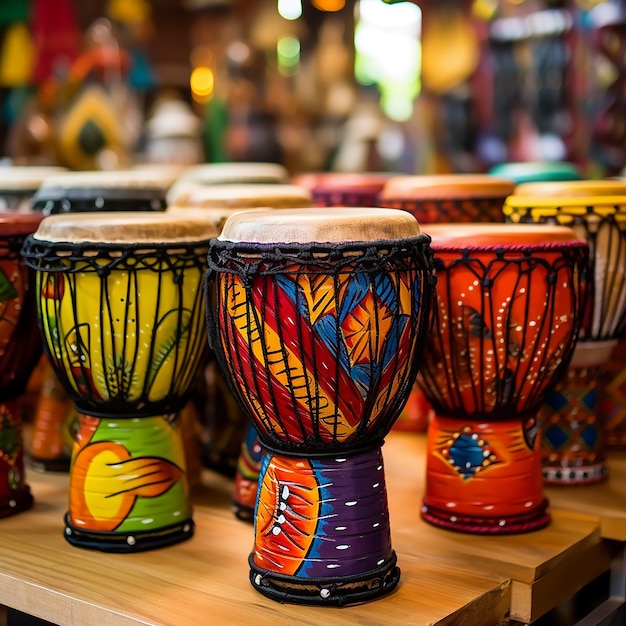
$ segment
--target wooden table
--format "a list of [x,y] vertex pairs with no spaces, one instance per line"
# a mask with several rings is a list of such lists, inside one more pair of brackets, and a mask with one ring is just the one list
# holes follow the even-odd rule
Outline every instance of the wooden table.
[[590,512],[599,519],[601,537],[609,543],[613,543],[614,555],[611,566],[609,598],[588,617],[589,624],[598,623],[621,608],[625,611],[626,599],[626,453],[622,451],[609,451],[607,455],[608,479],[601,484],[575,487],[560,486],[546,488],[546,494],[554,507],[569,511]]
[[202,622],[238,624],[311,624],[344,625],[348,623],[483,626],[495,625],[509,618],[530,623],[611,566],[615,544],[602,538],[599,518],[584,511],[569,511],[553,506],[553,523],[545,529],[530,534],[503,537],[477,537],[438,529],[423,522],[419,516],[424,478],[424,436],[412,433],[391,432],[383,449],[392,528],[392,541],[403,576],[396,592],[370,603],[337,609],[279,604],[256,593],[248,581],[247,557],[252,545],[252,527],[234,518],[230,510],[232,482],[207,470],[192,495],[195,510],[196,532],[193,539],[175,546],[144,553],[122,555],[99,553],[70,546],[63,538],[63,515],[66,509],[67,476],[29,472],[28,480],[37,502],[32,510],[0,522],[0,603],[59,624],[190,624]]

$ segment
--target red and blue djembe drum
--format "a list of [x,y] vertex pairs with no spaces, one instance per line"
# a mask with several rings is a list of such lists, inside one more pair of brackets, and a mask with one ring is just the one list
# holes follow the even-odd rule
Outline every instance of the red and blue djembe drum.
[[300,209],[236,215],[228,219],[219,238],[211,241],[207,279],[207,319],[211,344],[236,397],[258,431],[264,450],[255,513],[255,546],[250,558],[250,582],[259,592],[280,602],[338,605],[371,599],[393,590],[400,577],[392,547],[381,444],[401,410],[416,375],[432,305],[434,282],[429,238],[420,233],[418,222],[406,212],[372,208],[331,210]]
[[31,214],[5,214],[0,216],[0,517],[4,517],[23,511],[32,505],[33,499],[24,474],[24,453],[20,399],[26,388],[27,382],[41,355],[41,340],[35,331],[36,319],[35,293],[31,274],[21,258],[20,252],[25,238],[36,230],[42,217]]
[[575,230],[579,236],[588,242],[590,253],[586,276],[587,305],[580,336],[569,369],[558,385],[550,389],[540,413],[541,435],[545,482],[557,485],[591,484],[604,480],[608,474],[605,456],[605,423],[598,406],[602,385],[611,357],[626,328],[626,182],[618,180],[579,181],[522,184],[517,187],[515,194],[507,199],[504,210],[507,219],[517,222],[534,222],[542,224],[565,224]]
[[543,494],[540,449],[536,443],[537,413],[549,388],[563,375],[572,353],[579,328],[581,283],[587,261],[588,247],[571,229],[559,226],[496,224],[442,224],[429,226],[437,276],[437,302],[433,331],[429,334],[420,367],[424,392],[434,408],[427,439],[426,487],[421,514],[426,521],[443,528],[478,534],[511,534],[539,529],[549,523],[548,503]]
[[123,213],[61,214],[45,218],[35,233],[24,243],[23,256],[36,273],[38,319],[46,353],[58,377],[80,413],[70,469],[69,508],[65,521],[65,537],[72,545],[112,552],[139,551],[169,545],[189,538],[193,532],[192,512],[188,502],[185,457],[177,413],[185,406],[206,350],[205,308],[202,287],[209,239],[219,233],[203,219],[177,219],[162,213]]

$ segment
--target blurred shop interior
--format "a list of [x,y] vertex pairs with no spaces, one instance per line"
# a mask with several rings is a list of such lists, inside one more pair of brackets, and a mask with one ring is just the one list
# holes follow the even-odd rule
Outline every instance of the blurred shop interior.
[[514,161],[571,161],[589,178],[619,175],[626,163],[626,9],[620,0],[424,0],[418,3],[375,0],[4,0],[0,5],[0,157],[5,164],[53,164],[79,170],[124,168],[137,163],[182,163],[263,161],[280,162],[293,174],[311,171],[385,171],[415,174],[482,172],[499,163]]

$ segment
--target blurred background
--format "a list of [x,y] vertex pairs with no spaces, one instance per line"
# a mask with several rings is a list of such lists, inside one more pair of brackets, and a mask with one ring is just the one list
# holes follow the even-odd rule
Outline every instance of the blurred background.
[[513,161],[571,161],[589,178],[619,175],[626,164],[626,7],[619,0],[422,0],[418,3],[375,0],[2,0],[0,4],[0,159],[7,164],[57,164],[73,169],[117,169],[140,163],[194,163],[234,161],[271,161],[283,164],[291,174],[308,171],[386,171],[417,174],[486,171],[499,163]]

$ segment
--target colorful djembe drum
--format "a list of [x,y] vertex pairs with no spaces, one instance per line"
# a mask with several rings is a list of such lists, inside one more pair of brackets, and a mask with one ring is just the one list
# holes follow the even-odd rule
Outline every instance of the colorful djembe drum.
[[390,178],[380,192],[379,201],[381,206],[406,210],[412,213],[421,224],[448,222],[503,222],[502,208],[504,201],[514,190],[514,184],[510,179],[484,174],[443,174],[425,176],[398,176]]
[[429,238],[420,233],[417,221],[406,212],[372,208],[352,209],[271,211],[231,216],[218,239],[211,241],[207,279],[208,308],[207,317],[211,345],[242,407],[257,429],[264,451],[255,515],[255,545],[249,561],[251,583],[259,592],[278,601],[336,605],[371,599],[391,591],[400,579],[392,547],[381,444],[401,410],[415,378],[431,310],[434,281]]
[[426,521],[446,529],[478,534],[511,534],[539,529],[549,522],[548,504],[543,494],[540,449],[536,443],[537,413],[548,389],[564,373],[573,350],[581,320],[580,293],[588,252],[587,244],[566,227],[504,224],[439,224],[426,227],[432,239],[437,280],[437,303],[433,330],[428,337],[421,367],[423,389],[435,412],[428,430],[425,492],[421,514]]
[[599,387],[611,355],[626,327],[626,185],[626,181],[597,180],[543,183],[530,183],[518,186],[514,196],[508,197],[503,213],[512,221],[565,224],[571,227],[588,242],[590,251],[586,283],[588,306],[580,336],[571,365],[562,381],[548,393],[540,414],[544,471],[544,480],[550,484],[565,485],[589,484],[605,480],[607,473],[605,458],[604,425],[598,411]]
[[33,210],[47,215],[74,212],[127,211],[164,211],[166,207],[166,193],[169,180],[150,170],[121,170],[109,171],[69,172],[47,177],[33,197],[32,202]]
[[167,204],[170,206],[177,203],[180,195],[198,186],[204,186],[228,184],[242,185],[251,184],[289,184],[289,174],[285,167],[276,163],[254,162],[236,162],[234,163],[211,163],[192,166],[185,169],[178,179],[170,188],[167,193]]
[[0,218],[0,517],[4,517],[23,511],[32,505],[33,499],[25,479],[21,410],[19,399],[24,392],[29,378],[41,354],[41,341],[35,329],[36,322],[35,293],[30,272],[21,259],[20,252],[25,238],[36,230],[42,217],[31,214],[2,214]]
[[175,217],[157,213],[94,213],[49,216],[25,243],[22,254],[37,275],[38,317],[45,349],[54,370],[80,414],[70,470],[69,511],[66,516],[65,538],[73,545],[113,552],[139,551],[168,545],[189,538],[193,532],[192,512],[188,503],[183,444],[177,414],[189,399],[191,389],[206,350],[202,285],[209,239],[218,232],[207,220]]
[[[32,200],[33,210],[48,215],[52,214],[103,211],[163,211],[165,207],[165,191],[169,180],[159,171],[120,170],[109,172],[68,172],[49,176],[41,185]],[[71,400],[48,362],[42,372],[42,384],[34,414],[31,443],[28,453],[30,466],[39,471],[69,471],[73,441],[79,417]]]
[[341,206],[360,207],[379,207],[378,197],[383,187],[394,174],[382,172],[366,172],[354,173],[332,172],[312,172],[297,175],[291,179],[293,183],[309,189],[312,194],[316,206],[325,207]]
[[[380,206],[406,210],[413,214],[420,224],[448,222],[503,222],[502,206],[507,196],[513,192],[514,184],[511,180],[482,174],[452,174],[448,175],[416,176],[399,176],[389,179],[380,192],[379,197]],[[395,429],[422,432],[426,431],[432,410],[421,389],[421,375],[418,375],[416,384],[403,413],[394,426]]]

